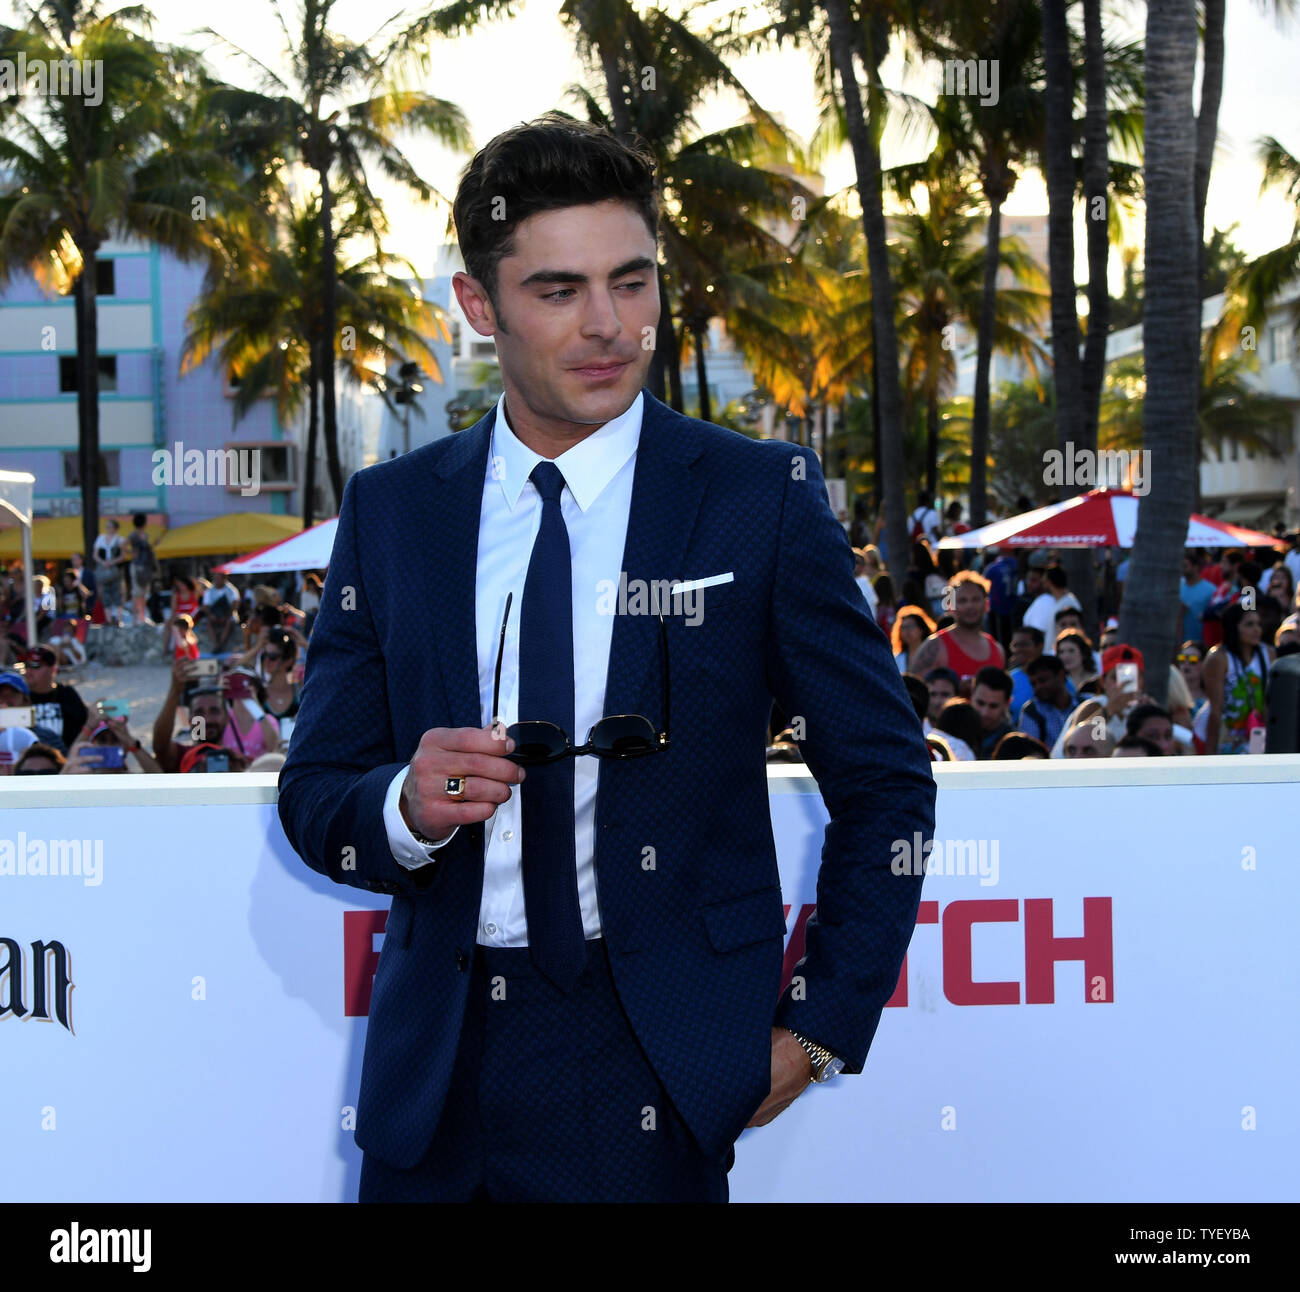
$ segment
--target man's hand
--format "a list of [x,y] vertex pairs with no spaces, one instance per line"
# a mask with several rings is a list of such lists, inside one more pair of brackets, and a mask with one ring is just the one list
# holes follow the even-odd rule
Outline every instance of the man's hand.
[[[486,728],[434,728],[423,734],[402,789],[398,807],[409,828],[436,842],[448,837],[456,826],[486,821],[494,814],[499,804],[509,800],[512,786],[524,780],[525,769],[505,757],[516,748],[513,740],[495,734],[493,725]],[[458,776],[467,777],[464,799],[451,799],[445,792],[445,779]]]
[[769,1094],[746,1125],[753,1127],[766,1125],[787,1108],[812,1081],[812,1063],[807,1053],[787,1028],[772,1027],[771,1086]]

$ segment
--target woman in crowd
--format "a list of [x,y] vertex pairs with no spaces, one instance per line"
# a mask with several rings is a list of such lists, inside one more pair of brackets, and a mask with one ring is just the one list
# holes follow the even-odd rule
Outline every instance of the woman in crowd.
[[891,641],[894,651],[894,657],[900,673],[910,672],[910,663],[920,645],[935,629],[934,621],[919,607],[914,605],[905,605],[898,610],[891,632]]
[[1205,661],[1202,677],[1208,704],[1202,712],[1203,729],[1199,726],[1194,729],[1207,754],[1241,754],[1249,751],[1252,731],[1266,725],[1265,700],[1269,667],[1272,662],[1272,647],[1261,643],[1261,621],[1258,612],[1237,602],[1227,607],[1222,614],[1223,642],[1211,650]]
[[872,585],[877,600],[876,620],[879,627],[887,634],[891,635],[897,611],[897,599],[892,579],[888,574],[882,573],[875,578]]
[[1205,693],[1202,676],[1205,656],[1205,648],[1200,642],[1189,640],[1182,644],[1176,656],[1176,666],[1182,678],[1191,701],[1191,709],[1193,722],[1208,703],[1208,699]]
[[298,666],[298,646],[290,634],[282,628],[270,630],[259,658],[258,672],[265,685],[265,709],[278,723],[282,742],[286,744],[299,709],[301,686],[301,671]]
[[190,616],[191,623],[199,608],[199,593],[194,579],[188,575],[176,574],[172,581],[172,594],[170,610],[172,619],[182,615]]
[[1097,664],[1092,644],[1085,634],[1074,628],[1059,633],[1055,640],[1055,653],[1065,668],[1067,676],[1077,695],[1087,683],[1097,679]]
[[[222,734],[221,745],[249,762],[266,753],[276,752],[280,746],[278,721],[266,711],[267,693],[265,685],[254,669],[237,667],[223,677],[223,693],[226,697],[229,719]],[[246,690],[249,694],[239,695],[238,690]]]
[[1280,604],[1282,617],[1289,615],[1294,607],[1295,593],[1294,580],[1290,568],[1282,561],[1278,561],[1271,570],[1266,594]]

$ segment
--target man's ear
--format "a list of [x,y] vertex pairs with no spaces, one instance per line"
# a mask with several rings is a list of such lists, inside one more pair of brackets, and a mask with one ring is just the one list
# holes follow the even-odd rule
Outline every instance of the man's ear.
[[492,304],[481,282],[464,271],[453,274],[452,280],[453,289],[463,312],[471,327],[481,336],[494,336],[497,329],[495,314]]

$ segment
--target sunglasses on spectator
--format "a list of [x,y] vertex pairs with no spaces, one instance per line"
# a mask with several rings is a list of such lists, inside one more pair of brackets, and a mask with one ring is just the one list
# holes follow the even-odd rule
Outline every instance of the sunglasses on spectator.
[[[586,745],[574,746],[568,734],[556,724],[538,720],[517,722],[507,728],[506,735],[515,741],[516,750],[505,757],[521,765],[549,764],[570,757],[590,755],[600,758],[622,760],[653,754],[669,746],[669,669],[666,626],[659,613],[659,634],[663,681],[662,694],[663,730],[658,733],[649,719],[641,715],[622,714],[604,716],[590,729]],[[507,624],[513,596],[512,592],[507,595],[496,661],[492,714],[498,714],[502,658]]]
[[279,653],[273,653],[269,651],[263,651],[263,658],[269,661],[279,661],[283,659],[283,655]]
[[1176,656],[1176,663],[1195,662],[1200,662],[1201,656],[1194,653],[1181,653]]

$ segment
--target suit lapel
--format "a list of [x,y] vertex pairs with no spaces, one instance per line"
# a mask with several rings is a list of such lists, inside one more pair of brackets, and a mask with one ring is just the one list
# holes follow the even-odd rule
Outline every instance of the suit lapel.
[[[687,421],[646,391],[622,567],[629,589],[682,577],[682,560],[694,526],[704,486],[704,473],[691,469],[702,450]],[[657,723],[661,721],[662,670],[659,661],[658,619],[653,613],[615,614],[603,707],[606,714],[643,713]],[[668,607],[664,607],[665,622],[671,621]]]
[[481,725],[475,608],[478,540],[484,483],[496,405],[473,426],[459,433],[434,470],[441,481],[427,519],[428,544],[426,549],[433,574],[432,618],[430,627],[442,677],[450,727],[477,727]]

